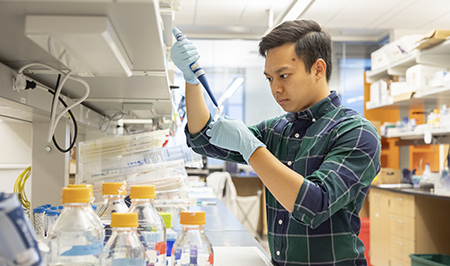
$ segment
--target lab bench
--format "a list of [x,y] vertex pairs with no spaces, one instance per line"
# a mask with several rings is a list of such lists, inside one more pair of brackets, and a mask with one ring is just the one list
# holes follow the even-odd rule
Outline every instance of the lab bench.
[[426,253],[433,254],[450,254],[450,197],[439,194],[435,194],[431,189],[426,189],[383,187],[383,185],[371,186],[369,194],[370,216],[370,256],[371,264],[375,266],[394,265],[410,265],[410,254]]

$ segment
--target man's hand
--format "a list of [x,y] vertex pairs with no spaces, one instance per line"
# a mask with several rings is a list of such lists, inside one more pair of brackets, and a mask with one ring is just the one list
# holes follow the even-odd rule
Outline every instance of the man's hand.
[[211,137],[210,141],[212,144],[222,148],[240,152],[247,163],[249,159],[255,150],[260,147],[266,147],[259,139],[257,139],[242,121],[230,119],[226,117],[220,117],[216,122],[212,122],[209,127],[206,133],[209,137]]
[[[196,47],[186,38],[178,41],[172,46],[171,50],[171,54],[170,56],[175,65],[182,71],[185,81],[191,84],[199,84],[198,80],[195,76],[193,71],[191,70],[190,65],[195,62],[200,58]],[[177,37],[177,34],[181,33],[177,28],[173,28],[173,35]]]

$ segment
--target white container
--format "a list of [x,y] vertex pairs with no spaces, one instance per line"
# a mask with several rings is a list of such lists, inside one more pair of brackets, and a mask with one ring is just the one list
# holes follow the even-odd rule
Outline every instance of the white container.
[[446,71],[445,68],[430,66],[418,64],[411,67],[406,70],[406,79],[407,85],[411,91],[417,91],[424,90],[430,87],[430,83],[434,80],[436,72]]

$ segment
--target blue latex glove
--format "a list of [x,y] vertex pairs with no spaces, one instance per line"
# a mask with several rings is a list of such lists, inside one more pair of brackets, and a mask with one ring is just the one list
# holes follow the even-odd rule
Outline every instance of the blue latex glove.
[[[170,56],[175,65],[182,71],[185,81],[191,84],[199,84],[199,80],[196,77],[193,71],[191,70],[190,65],[195,62],[200,58],[196,47],[186,38],[182,39],[184,40],[179,40],[172,46],[171,50],[171,54]],[[173,32],[174,37],[179,33],[181,33],[181,31],[174,27]]]
[[206,133],[211,138],[210,143],[219,147],[231,150],[240,152],[247,163],[249,159],[255,150],[259,147],[267,147],[260,140],[256,138],[253,134],[243,122],[239,120],[235,120],[224,116],[221,116],[216,122],[212,122],[209,126],[209,128]]

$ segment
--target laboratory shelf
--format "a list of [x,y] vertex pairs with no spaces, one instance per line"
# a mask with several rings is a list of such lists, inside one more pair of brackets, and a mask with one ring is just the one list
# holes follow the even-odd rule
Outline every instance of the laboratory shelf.
[[404,58],[398,61],[392,63],[387,66],[375,70],[371,70],[366,72],[366,80],[368,83],[372,83],[381,79],[389,78],[391,76],[404,76],[408,68],[417,64],[422,64],[450,68],[450,40],[447,40],[442,43],[433,47],[421,51],[417,50],[412,52]]
[[395,100],[392,102],[377,104],[373,104],[369,102],[366,103],[366,110],[379,109],[394,109],[403,107],[407,107],[422,106],[426,104],[432,104],[438,106],[444,104],[448,105],[448,101],[450,98],[450,87],[434,87],[420,90],[414,93],[412,93],[410,97],[404,97],[399,100]]

